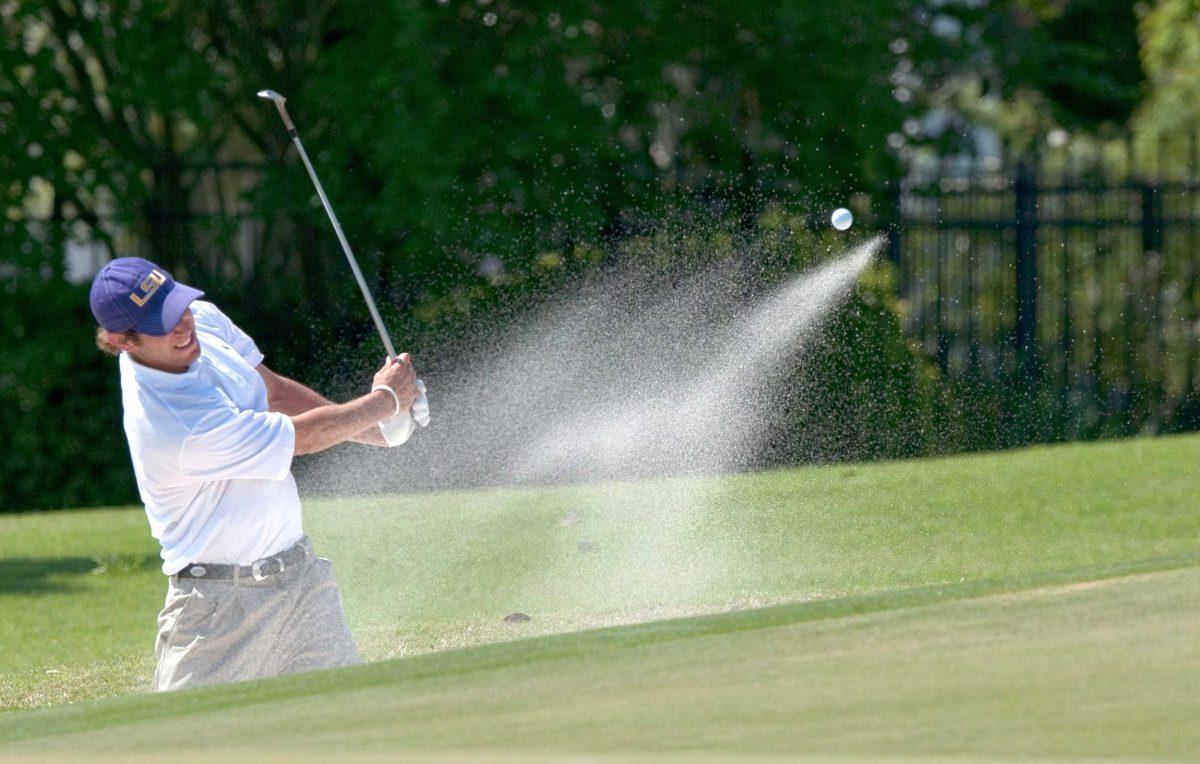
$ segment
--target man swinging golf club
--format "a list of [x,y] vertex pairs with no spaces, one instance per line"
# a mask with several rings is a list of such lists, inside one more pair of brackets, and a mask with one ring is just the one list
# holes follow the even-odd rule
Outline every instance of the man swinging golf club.
[[413,416],[427,420],[427,405],[407,354],[389,358],[374,376],[371,392],[344,404],[334,404],[302,384],[270,371],[254,341],[198,290],[173,280],[166,270],[142,258],[119,258],[107,264],[95,277],[90,294],[99,347],[119,357],[124,424],[140,494],[170,579],[165,605],[158,618],[156,689],[166,690],[327,668],[361,662],[344,617],[341,598],[329,561],[316,557],[302,527],[301,506],[291,468],[293,456],[317,452],[348,440],[377,445],[397,445],[411,435]]

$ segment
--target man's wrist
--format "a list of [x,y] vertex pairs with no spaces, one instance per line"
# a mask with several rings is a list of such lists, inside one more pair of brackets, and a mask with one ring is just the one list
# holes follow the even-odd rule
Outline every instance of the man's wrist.
[[372,394],[379,392],[385,393],[387,397],[394,405],[394,409],[393,413],[387,416],[394,416],[400,413],[402,409],[401,402],[397,393],[390,386],[383,384],[376,384],[372,389]]

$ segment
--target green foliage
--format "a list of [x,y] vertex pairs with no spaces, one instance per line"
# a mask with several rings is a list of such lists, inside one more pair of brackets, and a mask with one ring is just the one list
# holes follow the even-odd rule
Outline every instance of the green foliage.
[[1141,59],[1148,78],[1149,93],[1137,116],[1137,125],[1142,135],[1153,141],[1179,137],[1194,139],[1200,124],[1200,25],[1197,21],[1200,5],[1196,0],[1160,0],[1146,10],[1139,23],[1138,31],[1141,42]]
[[1100,128],[1119,128],[1127,122],[1139,100],[1144,79],[1138,56],[1137,22],[1134,3],[1124,0],[1072,0],[1068,2],[1017,2],[1015,12],[1033,7],[1034,13],[1016,25],[1017,34],[1005,38],[1004,61],[1010,69],[1010,81],[1014,87],[1031,90],[1041,95],[1056,123],[1069,129],[1096,130]]
[[0,9],[0,139],[11,148],[0,155],[0,177],[11,179],[7,191],[12,216],[30,217],[29,202],[47,205],[55,221],[78,222],[92,235],[119,249],[123,244],[112,240],[113,228],[100,226],[101,219],[114,216],[133,222],[136,230],[148,225],[147,237],[158,245],[166,265],[188,264],[187,249],[155,227],[154,218],[187,211],[187,198],[177,171],[180,163],[211,159],[228,136],[228,128],[219,121],[221,106],[216,97],[224,80],[193,45],[189,27],[179,2],[146,4],[125,0],[97,3],[56,0],[52,2],[12,2]]
[[87,289],[44,279],[37,273],[0,283],[0,408],[7,412],[5,425],[0,429],[0,460],[5,478],[0,486],[0,510],[77,506],[129,500],[135,495],[128,449],[123,436],[115,359],[103,355],[93,346],[90,329],[94,324],[87,305]]
[[[933,3],[922,0],[866,0],[848,8],[799,0],[681,4],[661,0],[541,2],[537,0],[347,3],[237,0],[147,3],[130,0],[17,0],[0,5],[0,192],[0,283],[14,298],[4,332],[26,338],[0,354],[0,376],[27,401],[7,437],[22,451],[6,458],[2,506],[20,507],[132,499],[120,434],[90,435],[97,448],[81,461],[105,477],[85,480],[68,477],[78,446],[38,438],[40,411],[65,416],[78,399],[105,413],[76,428],[115,422],[111,369],[88,350],[90,327],[81,289],[69,282],[61,254],[68,237],[101,239],[114,254],[143,254],[204,289],[253,332],[278,370],[305,379],[341,378],[374,341],[326,220],[274,110],[252,94],[265,86],[283,93],[391,327],[419,357],[525,308],[606,259],[632,256],[676,219],[717,222],[729,231],[693,244],[734,250],[763,232],[774,207],[819,208],[877,186],[896,172],[888,146],[901,125],[951,92],[1004,103],[1015,123],[1059,122],[1091,128],[1124,118],[1141,79],[1126,23],[1131,7],[1114,1]],[[940,402],[926,369],[903,343],[893,309],[879,290],[830,329],[835,340],[871,349],[860,357],[824,357],[824,368],[857,381],[827,394],[855,397],[854,455],[890,455],[938,447],[954,422],[932,427],[919,421],[959,409]],[[198,169],[221,160],[263,166],[252,177],[221,180]],[[236,258],[228,246],[247,232],[262,239],[253,263]],[[1158,79],[1178,54],[1148,46],[1147,67]],[[1157,40],[1169,24],[1151,19],[1182,3],[1163,3],[1143,23],[1143,39]],[[45,392],[70,367],[65,405]],[[1020,93],[1043,97],[1025,120]],[[898,396],[895,410],[871,409],[885,393]],[[768,271],[802,267],[786,259],[762,264]],[[246,229],[231,208],[242,205],[254,219]],[[871,415],[886,423],[877,433],[864,423]],[[666,248],[683,266],[691,254]]]
[[[291,109],[361,251],[380,252],[380,279],[403,309],[416,299],[435,299],[480,276],[479,265],[493,255],[505,270],[526,273],[541,248],[603,243],[652,224],[663,203],[702,199],[749,208],[785,187],[828,196],[879,177],[886,164],[883,139],[902,113],[885,86],[895,58],[887,49],[909,6],[899,0],[871,0],[847,14],[831,6],[798,2],[772,2],[747,13],[740,1],[688,7],[658,0],[625,3],[420,3],[404,0],[327,9],[308,3],[87,3],[9,3],[0,18],[8,34],[0,57],[0,90],[9,116],[2,138],[26,150],[1,159],[10,178],[45,180],[54,209],[92,223],[113,214],[147,226],[135,243],[194,281],[225,272],[230,263],[205,263],[169,225],[170,216],[186,210],[198,181],[180,170],[189,163],[223,158],[276,160],[286,152],[287,138],[272,111],[251,95],[269,85],[289,96]],[[253,199],[259,216],[310,219],[314,212],[302,169],[294,161],[270,174]],[[294,238],[305,287],[325,281],[309,248],[328,244],[299,230]]]
[[[441,6],[372,8],[364,20],[343,14],[344,34],[322,54],[315,74],[296,95],[294,112],[303,122],[335,198],[345,201],[347,225],[367,248],[382,251],[383,283],[397,304],[433,304],[471,282],[526,278],[538,270],[540,253],[602,246],[658,226],[665,208],[699,205],[745,210],[751,220],[761,204],[785,190],[828,196],[880,177],[885,136],[901,111],[884,86],[893,60],[886,46],[902,12],[902,3],[873,1],[848,14],[808,3],[770,3],[747,15],[740,3],[691,6],[646,1],[631,3],[503,4],[451,3]],[[381,73],[372,50],[385,51],[396,72]]]
[[983,2],[935,3],[926,18],[934,33],[914,45],[905,85],[937,113],[937,129],[908,131],[913,138],[948,152],[970,151],[972,134],[980,125],[998,131],[1010,149],[1020,152],[1038,149],[1050,129],[1061,128],[1073,133],[1110,136],[1125,134],[1128,121],[1141,98],[1146,77],[1140,65],[1134,3],[1124,0],[987,0]]
[[803,354],[797,372],[797,388],[804,402],[787,434],[794,446],[791,460],[855,460],[910,457],[940,451],[950,422],[942,421],[945,392],[937,383],[936,369],[913,348],[901,326],[897,312],[892,266],[879,262],[866,273],[849,304],[837,314],[821,340]]
[[[28,404],[9,433],[21,455],[6,458],[6,472],[23,474],[0,491],[4,507],[23,507],[132,498],[116,420],[111,370],[88,348],[90,327],[81,289],[67,284],[60,252],[71,235],[100,239],[116,254],[143,254],[200,286],[251,329],[279,370],[304,378],[331,377],[341,361],[327,348],[356,348],[371,340],[356,295],[310,186],[273,109],[252,96],[263,86],[283,92],[392,327],[402,328],[411,348],[492,317],[503,305],[527,302],[627,239],[658,229],[668,209],[752,222],[764,204],[782,196],[804,200],[829,199],[882,179],[889,165],[884,138],[904,112],[886,84],[896,59],[888,44],[907,19],[908,1],[870,0],[848,13],[831,5],[781,0],[748,8],[735,1],[690,6],[656,0],[614,4],[578,0],[562,3],[393,0],[368,4],[44,0],[0,5],[0,134],[5,226],[0,256],[22,274],[5,281],[16,320],[5,331],[25,333],[13,355],[29,354],[6,378],[27,399],[71,367],[66,405],[46,395]],[[220,219],[186,222],[199,206],[216,209],[211,179],[195,167],[220,160],[266,161],[265,173],[246,199],[265,228],[265,249],[249,270],[226,250],[199,247],[201,231],[231,231]],[[43,437],[38,411],[66,415],[82,400],[105,415],[76,418],[97,431],[85,440]],[[63,472],[91,462],[106,478],[74,481]],[[74,463],[79,442],[105,445]],[[43,358],[40,342],[52,343],[61,357]]]

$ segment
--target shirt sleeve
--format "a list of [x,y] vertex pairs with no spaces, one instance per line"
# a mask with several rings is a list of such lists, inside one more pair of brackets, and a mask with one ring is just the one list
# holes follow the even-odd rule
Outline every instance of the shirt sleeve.
[[230,409],[209,417],[185,437],[180,450],[180,468],[183,475],[204,480],[248,479],[283,480],[289,474],[295,447],[295,431],[291,418],[281,413]]
[[253,368],[262,363],[264,356],[252,338],[239,327],[215,305],[206,301],[196,300],[192,304],[194,318],[198,327],[219,337],[228,344]]

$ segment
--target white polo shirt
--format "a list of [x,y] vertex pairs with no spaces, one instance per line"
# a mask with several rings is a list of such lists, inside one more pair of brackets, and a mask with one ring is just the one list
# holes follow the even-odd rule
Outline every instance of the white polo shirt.
[[184,373],[170,373],[143,366],[123,352],[119,360],[126,432],[139,490],[155,538],[161,543],[164,573],[171,575],[192,562],[248,564],[288,548],[302,537],[301,507],[296,485],[290,471],[296,437],[290,417],[268,410],[266,386],[255,367],[264,359],[254,342],[213,304],[198,300],[191,303],[201,355]]

